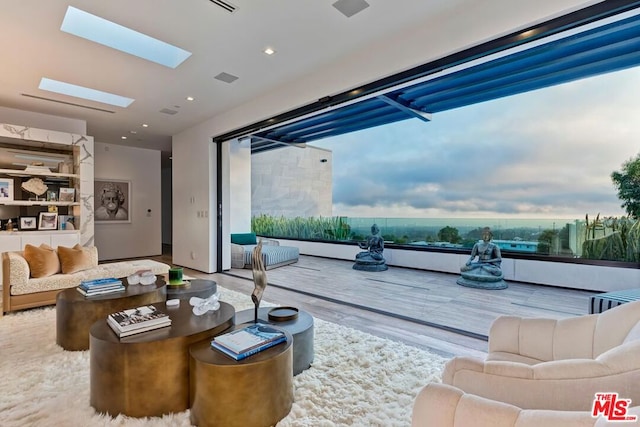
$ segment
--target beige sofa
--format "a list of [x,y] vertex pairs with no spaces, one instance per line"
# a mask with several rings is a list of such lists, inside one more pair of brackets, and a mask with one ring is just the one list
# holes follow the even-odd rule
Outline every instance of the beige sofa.
[[[590,411],[570,411],[531,409],[523,409],[516,406],[467,393],[453,386],[435,383],[430,383],[420,391],[414,403],[412,418],[412,427],[588,427],[602,427],[606,426],[633,427],[640,427],[640,421],[611,422],[601,415],[596,418],[592,416]],[[627,415],[635,416],[640,419],[640,405],[628,409]]]
[[489,352],[486,360],[467,357],[456,357],[447,362],[443,374],[443,382],[475,395],[510,404],[526,409],[551,409],[577,411],[591,410],[595,393],[617,392],[621,398],[631,399],[634,405],[640,405],[640,300],[613,308],[602,313],[568,318],[559,320],[539,318],[523,318],[511,316],[502,316],[495,320],[489,332]]
[[24,256],[24,251],[2,252],[3,274],[3,285],[2,314],[18,310],[48,305],[55,304],[57,294],[62,290],[79,285],[81,281],[100,278],[117,277],[125,277],[141,270],[149,269],[154,273],[160,275],[167,275],[170,265],[148,259],[124,261],[98,264],[98,252],[96,247],[83,248],[90,258],[90,267],[71,274],[64,274],[60,272],[46,277],[35,278],[31,276],[29,264]]

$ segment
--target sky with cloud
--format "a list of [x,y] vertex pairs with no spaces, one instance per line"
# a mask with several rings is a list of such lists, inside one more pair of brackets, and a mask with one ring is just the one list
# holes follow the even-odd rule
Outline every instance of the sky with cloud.
[[471,218],[560,218],[582,219],[586,215],[625,215],[610,176],[613,171],[621,169],[623,163],[640,153],[640,69],[631,69],[436,114],[429,123],[412,119],[316,142],[312,144],[333,151],[333,215],[356,217]]

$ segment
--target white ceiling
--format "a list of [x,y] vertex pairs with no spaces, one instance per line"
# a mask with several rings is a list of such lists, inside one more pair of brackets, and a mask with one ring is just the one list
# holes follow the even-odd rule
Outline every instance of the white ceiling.
[[[0,106],[85,120],[88,134],[94,136],[96,141],[170,151],[172,135],[249,101],[274,88],[304,76],[353,52],[365,50],[397,33],[429,24],[430,17],[439,16],[446,8],[461,8],[473,0],[405,0],[401,2],[386,0],[368,0],[370,7],[348,19],[332,6],[335,0],[230,0],[238,9],[231,14],[208,0],[21,0],[3,2],[0,14],[2,69],[0,73]],[[69,5],[180,47],[194,54],[174,70],[59,31],[62,20]],[[115,107],[40,90],[38,85],[42,76],[136,99],[128,108]],[[222,71],[240,77],[229,85],[213,78]],[[109,113],[25,96],[23,94],[113,111]],[[261,52],[269,45],[278,52],[270,57]],[[159,113],[164,108],[179,111],[174,115]],[[196,97],[194,102],[185,101],[186,96]],[[149,123],[149,128],[142,128],[141,123]]]

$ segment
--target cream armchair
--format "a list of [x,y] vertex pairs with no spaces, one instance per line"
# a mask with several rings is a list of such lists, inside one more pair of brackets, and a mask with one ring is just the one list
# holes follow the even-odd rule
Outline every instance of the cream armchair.
[[[526,409],[466,393],[455,387],[443,384],[430,383],[420,391],[414,403],[412,418],[412,427],[603,427],[607,426],[630,427],[640,426],[640,421],[632,422],[609,422],[601,416],[597,419],[592,417],[590,411],[569,411]],[[636,415],[640,420],[640,405],[628,410],[627,415]]]
[[640,300],[622,305],[599,314],[580,316],[560,320],[503,316],[495,320],[489,332],[489,352],[486,360],[464,357],[456,357],[447,362],[443,374],[443,383],[455,386],[466,392],[526,409],[551,409],[577,411],[590,410],[596,392],[617,392],[621,398],[632,399],[632,405],[640,405]]

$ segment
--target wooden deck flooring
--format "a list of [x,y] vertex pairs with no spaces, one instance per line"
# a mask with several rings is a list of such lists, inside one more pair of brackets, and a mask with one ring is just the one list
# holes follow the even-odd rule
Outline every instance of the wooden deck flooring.
[[[301,255],[298,263],[266,271],[269,283],[263,298],[276,304],[296,306],[309,312],[315,317],[430,350],[446,356],[461,355],[483,356],[487,349],[486,335],[493,320],[503,314],[537,317],[559,318],[587,314],[590,292],[512,282],[503,290],[485,290],[463,287],[456,284],[457,275],[404,268],[390,267],[386,272],[365,272],[352,270],[352,262]],[[220,286],[247,294],[248,299],[253,288],[251,269],[232,269],[223,273],[208,274],[186,269],[185,274],[217,281]],[[170,263],[169,255],[157,259]]]

